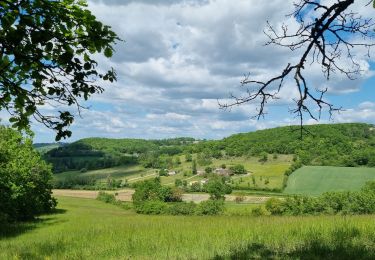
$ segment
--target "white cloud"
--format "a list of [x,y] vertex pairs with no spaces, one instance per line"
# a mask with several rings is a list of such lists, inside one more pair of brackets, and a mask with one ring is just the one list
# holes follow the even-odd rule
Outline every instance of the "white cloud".
[[[92,111],[85,111],[83,119],[77,118],[73,128],[74,140],[88,135],[93,136],[156,138],[172,136],[194,136],[202,138],[218,138],[237,132],[263,128],[272,126],[292,124],[295,120],[280,118],[279,111],[287,112],[298,92],[292,81],[287,83],[279,94],[280,99],[269,103],[276,108],[266,108],[271,112],[276,110],[276,115],[265,121],[248,120],[256,111],[256,104],[248,104],[228,112],[219,109],[218,99],[225,103],[231,92],[237,95],[245,92],[239,86],[240,81],[249,71],[255,79],[264,79],[278,75],[295,54],[286,49],[273,46],[263,46],[267,39],[263,32],[267,20],[277,26],[286,20],[290,29],[297,28],[297,22],[292,18],[285,17],[293,8],[293,0],[276,0],[272,1],[256,0],[198,0],[158,1],[108,0],[89,0],[89,8],[102,22],[111,26],[125,42],[119,42],[116,46],[116,52],[112,60],[98,59],[103,68],[114,67],[118,73],[118,82],[112,85],[104,85],[106,90],[103,94],[94,96],[92,104]],[[351,82],[339,74],[333,76],[331,81],[325,82],[321,75],[321,68],[315,65],[307,69],[308,78],[317,89],[328,87],[331,93],[338,95],[358,91],[363,81],[371,75],[368,61],[361,58],[365,71],[363,78]]]

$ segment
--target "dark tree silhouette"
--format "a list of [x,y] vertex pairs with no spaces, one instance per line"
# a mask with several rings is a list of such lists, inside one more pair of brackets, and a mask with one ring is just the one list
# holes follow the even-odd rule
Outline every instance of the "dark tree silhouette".
[[[355,59],[353,52],[355,48],[367,48],[369,57],[369,49],[375,45],[374,21],[350,10],[350,6],[354,3],[354,0],[338,0],[330,6],[322,4],[315,0],[300,0],[294,4],[295,11],[287,16],[293,16],[299,23],[298,29],[291,32],[287,25],[283,24],[280,31],[268,22],[264,32],[270,40],[265,45],[275,45],[288,48],[292,51],[299,50],[302,54],[298,58],[297,62],[287,64],[280,74],[270,78],[266,81],[260,81],[252,79],[249,73],[240,84],[246,88],[246,96],[237,96],[231,95],[233,102],[220,104],[221,108],[225,109],[251,102],[256,102],[259,106],[254,117],[258,119],[265,116],[265,106],[270,100],[277,99],[281,88],[286,80],[293,80],[299,94],[298,98],[294,100],[296,105],[291,111],[299,119],[301,126],[301,135],[303,129],[304,115],[317,120],[321,118],[322,109],[327,109],[331,118],[333,111],[339,111],[342,107],[336,107],[324,98],[327,89],[320,89],[312,90],[305,76],[305,67],[313,63],[319,63],[326,79],[329,80],[332,73],[343,73],[350,79],[355,79],[361,72],[361,66]],[[344,58],[350,62],[344,65],[339,61]],[[306,17],[306,13],[314,15],[313,19]],[[316,107],[318,112],[313,112]],[[370,5],[373,1],[366,3]]]

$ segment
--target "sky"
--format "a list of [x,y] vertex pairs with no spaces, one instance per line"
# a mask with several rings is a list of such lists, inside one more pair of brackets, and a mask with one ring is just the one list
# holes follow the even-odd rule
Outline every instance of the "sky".
[[[286,82],[279,95],[280,99],[267,105],[267,114],[264,119],[255,120],[251,117],[256,114],[257,104],[248,104],[226,111],[219,108],[218,102],[225,103],[233,92],[238,95],[245,94],[244,89],[240,87],[240,82],[248,72],[258,78],[267,78],[277,75],[286,64],[297,57],[298,52],[292,52],[288,49],[265,45],[267,39],[263,32],[267,21],[278,27],[284,22],[292,29],[298,26],[294,18],[286,17],[293,9],[292,1],[286,0],[149,0],[88,0],[88,7],[97,18],[105,24],[110,25],[123,41],[116,44],[114,56],[109,60],[100,55],[97,58],[102,69],[113,67],[117,71],[118,81],[113,84],[104,83],[105,93],[93,96],[89,102],[82,103],[90,109],[82,111],[82,117],[77,117],[71,128],[73,136],[65,141],[70,142],[87,137],[136,138],[154,139],[187,136],[202,139],[218,139],[236,133],[299,123],[289,111],[293,106],[293,98],[297,93],[292,81]],[[355,57],[362,63],[363,73],[355,80],[349,80],[343,75],[335,73],[328,82],[322,77],[320,66],[311,66],[305,69],[312,85],[317,88],[329,87],[327,99],[337,106],[343,107],[344,111],[334,115],[332,122],[375,122],[375,98],[373,70],[373,59],[365,56],[363,50],[358,50]],[[35,142],[53,142],[55,134],[39,124],[33,124],[32,128],[35,133]],[[364,7],[368,0],[354,2],[353,10],[374,18],[375,9]],[[329,123],[329,118],[325,114],[319,123]],[[45,110],[55,111],[59,108],[49,107]],[[305,123],[309,124],[317,122],[307,119]]]

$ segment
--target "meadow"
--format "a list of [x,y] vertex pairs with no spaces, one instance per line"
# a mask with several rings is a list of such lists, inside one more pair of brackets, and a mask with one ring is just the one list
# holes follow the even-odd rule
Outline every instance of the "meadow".
[[131,210],[125,210],[119,207],[90,199],[60,197],[57,213],[43,216],[37,221],[12,225],[0,231],[0,259],[234,259],[262,259],[266,258],[293,259],[375,259],[375,225],[374,216],[340,216],[276,217],[265,216],[261,217],[238,216],[235,205],[230,206],[229,215],[208,217],[190,216],[153,216],[137,215]]
[[357,167],[342,167],[320,166],[306,166],[297,170],[289,176],[286,189],[284,191],[285,194],[318,195],[328,191],[355,191],[360,190],[367,181],[375,180],[375,168]]
[[[228,167],[238,164],[244,165],[249,174],[247,175],[240,175],[232,177],[231,185],[237,189],[261,188],[278,189],[282,188],[284,173],[289,167],[292,161],[293,156],[289,155],[279,155],[276,159],[270,154],[267,162],[260,162],[258,157],[252,156],[230,157],[215,159],[208,166],[214,169],[219,168],[224,164]],[[88,171],[67,171],[53,175],[55,180],[62,180],[74,177],[89,177],[94,179],[99,183],[106,183],[108,177],[125,182],[129,184],[148,179],[157,177],[159,169],[146,168],[139,164],[134,165],[127,165]],[[193,175],[191,171],[192,163],[186,161],[184,155],[180,155],[173,158],[179,158],[180,164],[172,168],[177,174],[170,176],[161,176],[161,183],[164,185],[174,185],[176,179],[185,180],[189,183],[202,180],[205,177],[198,175]],[[197,170],[203,173],[207,166],[201,166],[197,165]],[[196,158],[196,153],[192,158]]]

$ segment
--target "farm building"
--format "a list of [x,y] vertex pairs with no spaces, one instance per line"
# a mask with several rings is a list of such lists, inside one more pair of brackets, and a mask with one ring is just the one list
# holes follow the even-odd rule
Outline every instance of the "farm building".
[[199,182],[203,185],[208,183],[208,179],[204,179]]
[[171,176],[177,174],[176,171],[168,171],[168,175]]
[[232,175],[232,172],[228,169],[218,168],[214,170],[214,174],[215,173],[218,175],[224,176],[228,176]]
[[197,173],[197,175],[204,175],[205,173],[206,172],[202,170],[198,170]]

